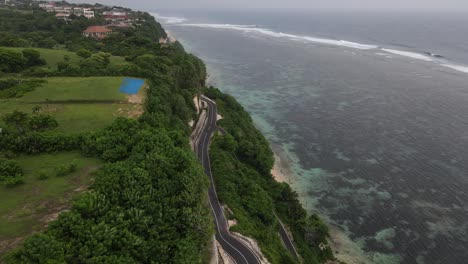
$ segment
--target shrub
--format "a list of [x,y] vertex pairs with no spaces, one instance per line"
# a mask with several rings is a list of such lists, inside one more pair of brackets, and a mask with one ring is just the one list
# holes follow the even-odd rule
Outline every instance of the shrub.
[[39,180],[45,180],[49,178],[49,176],[47,172],[45,171],[40,171],[38,177]]
[[61,177],[65,176],[69,173],[68,168],[69,167],[65,164],[62,164],[55,168],[55,174],[57,177]]
[[73,160],[72,162],[68,164],[69,168],[70,173],[71,172],[75,172],[77,169],[78,165],[76,161],[77,160]]
[[57,177],[61,177],[69,175],[71,173],[75,172],[77,169],[77,165],[76,161],[73,161],[68,164],[63,164],[55,168],[55,172]]
[[3,183],[6,187],[11,188],[24,183],[24,178],[21,176],[16,176],[14,177],[9,177],[3,180]]
[[8,182],[12,182],[11,178],[12,179],[17,178],[21,178],[23,174],[23,170],[22,169],[17,161],[4,159],[0,159],[0,182],[4,182],[4,183]]
[[24,49],[22,52],[24,59],[25,57],[26,62],[26,66],[31,67],[33,66],[44,65],[47,63],[45,61],[42,57],[41,59],[41,55],[39,51],[32,49]]
[[6,186],[7,187],[13,187],[24,183],[23,172],[18,162],[13,160],[0,159],[0,182]]
[[40,86],[47,81],[39,79],[8,79],[6,80],[0,80],[0,98],[17,98],[22,97],[26,93],[32,91],[36,88]]
[[22,53],[17,52],[4,49],[0,49],[0,70],[1,72],[10,73],[14,73],[22,71],[25,67],[26,63],[26,61],[22,54]]
[[30,129],[34,131],[44,131],[44,130],[56,128],[58,126],[58,122],[55,119],[55,118],[50,115],[36,114],[38,115],[33,115],[30,119],[28,124]]
[[92,54],[89,50],[85,49],[79,49],[76,53],[78,56],[84,59],[86,59],[90,57],[91,57]]

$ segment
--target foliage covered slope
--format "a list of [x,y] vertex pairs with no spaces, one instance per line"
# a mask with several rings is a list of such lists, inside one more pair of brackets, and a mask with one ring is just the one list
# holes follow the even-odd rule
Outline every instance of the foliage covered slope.
[[[0,138],[0,149],[2,156],[14,156],[20,154],[35,154],[68,150],[79,150],[85,155],[99,158],[107,163],[96,174],[96,179],[90,191],[74,202],[71,210],[60,215],[59,219],[51,224],[47,230],[28,239],[5,259],[10,263],[206,263],[208,245],[213,233],[212,223],[207,205],[207,179],[188,145],[188,122],[194,114],[193,97],[199,87],[203,85],[206,74],[204,65],[199,59],[186,53],[180,44],[163,47],[158,43],[158,24],[147,14],[141,14],[147,21],[131,33],[135,38],[147,40],[147,45],[139,45],[137,49],[124,48],[130,39],[116,41],[112,50],[105,50],[115,55],[127,55],[131,64],[129,75],[146,77],[150,85],[144,114],[137,120],[118,118],[110,127],[90,133],[80,134],[72,136],[53,131],[39,131],[32,129],[17,129],[16,125],[4,129]],[[68,32],[55,20],[42,13],[34,13],[30,19],[55,25],[52,30],[45,26],[39,32],[57,34]],[[11,30],[26,39],[33,33],[25,33],[21,26]],[[84,75],[108,75],[107,71],[97,68],[92,72],[85,72]],[[23,68],[11,69],[11,73],[22,74]],[[99,54],[100,49],[92,47],[91,54]],[[88,43],[83,38],[76,43]]]

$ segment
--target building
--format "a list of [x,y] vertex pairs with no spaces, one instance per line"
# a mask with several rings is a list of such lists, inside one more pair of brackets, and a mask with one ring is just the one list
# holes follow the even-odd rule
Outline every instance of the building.
[[72,7],[67,6],[63,7],[63,9],[64,13],[71,14],[72,12]]
[[84,8],[83,11],[83,16],[84,16],[89,19],[92,18],[96,17],[95,16],[95,15],[93,10],[89,8]]
[[54,12],[55,10],[55,4],[54,2],[51,2],[47,3],[41,3],[40,2],[39,7],[47,11],[48,12]]
[[110,11],[105,11],[107,12],[103,12],[103,16],[106,21],[124,21],[129,19],[129,17],[127,13],[126,12]]
[[56,6],[56,2],[47,2],[45,3],[41,3],[40,2],[39,7],[47,11],[48,12],[54,12],[60,15],[56,16],[56,17],[61,19],[65,19],[65,16],[69,21],[70,17],[70,16],[66,17],[64,14],[79,16],[83,16],[89,19],[95,17],[94,9],[85,7],[77,6]]
[[98,39],[102,39],[104,38],[111,33],[112,33],[112,30],[105,26],[91,26],[84,30],[83,32],[83,36],[88,37],[90,37]]
[[68,13],[58,13],[55,15],[57,19],[62,19],[60,20],[68,21],[70,16],[70,14]]
[[82,16],[84,15],[83,10],[83,8],[79,7],[74,7],[72,13],[77,16]]

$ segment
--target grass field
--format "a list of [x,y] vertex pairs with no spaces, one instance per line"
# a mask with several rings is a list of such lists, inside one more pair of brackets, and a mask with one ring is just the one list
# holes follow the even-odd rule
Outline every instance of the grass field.
[[[71,200],[85,190],[92,180],[92,172],[96,170],[102,164],[98,159],[82,157],[78,152],[64,152],[55,154],[44,154],[33,156],[21,156],[17,158],[24,170],[25,184],[12,188],[7,188],[0,185],[0,196],[2,201],[0,204],[0,256],[17,243],[19,239],[45,227],[47,223],[53,220],[57,217],[58,213],[68,208]],[[69,175],[62,177],[55,177],[54,170],[58,165],[70,163],[72,160],[78,165],[77,170]],[[49,178],[45,180],[39,180],[38,176],[40,170],[48,174]]]
[[[49,68],[55,69],[58,63],[64,60],[64,56],[67,55],[70,59],[70,64],[78,65],[81,59],[76,53],[64,50],[53,49],[31,48],[38,51],[41,53],[41,57],[45,59]],[[125,63],[125,58],[117,56],[112,56],[110,59],[111,64],[116,64]],[[19,52],[26,48],[3,47],[0,47],[2,48]]]
[[5,114],[17,110],[30,113],[35,106],[40,106],[43,113],[48,113],[55,117],[59,124],[57,131],[68,133],[78,133],[92,131],[109,125],[115,118],[120,116],[127,117],[135,117],[142,113],[142,102],[144,95],[144,89],[141,89],[139,95],[135,96],[139,100],[131,100],[131,97],[119,92],[120,84],[124,77],[89,77],[85,78],[77,77],[58,77],[56,78],[48,78],[48,83],[34,91],[25,94],[24,97],[16,99],[0,100],[0,117]]
[[96,101],[101,100],[107,100],[126,101],[126,95],[118,91],[124,77],[111,77],[71,78],[69,77],[61,78],[48,78],[45,86],[37,89],[24,95],[20,100],[26,102],[33,102],[50,100],[51,101],[78,100],[92,100]]
[[31,14],[32,12],[33,11],[27,10],[23,10],[11,8],[4,7],[0,7],[0,10],[3,10],[16,12],[26,14]]

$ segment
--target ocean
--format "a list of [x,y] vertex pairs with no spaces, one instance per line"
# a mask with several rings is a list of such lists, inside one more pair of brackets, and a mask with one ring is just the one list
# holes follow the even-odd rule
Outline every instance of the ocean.
[[190,51],[206,62],[210,75],[209,82],[235,97],[253,117],[255,123],[267,138],[289,173],[289,182],[309,212],[321,215],[330,225],[336,255],[349,263],[467,263],[468,251],[468,13],[379,11],[283,10],[153,10],[158,21]]

